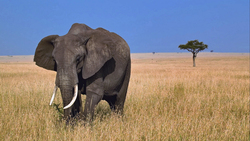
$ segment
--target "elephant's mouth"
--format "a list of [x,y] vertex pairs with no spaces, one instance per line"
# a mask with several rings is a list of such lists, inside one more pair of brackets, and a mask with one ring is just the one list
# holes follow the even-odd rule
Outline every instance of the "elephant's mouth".
[[[63,108],[66,109],[72,106],[76,100],[78,92],[78,85],[77,83],[74,87],[74,95],[71,101],[68,105]],[[51,106],[53,102],[56,95],[56,91],[57,93],[58,86],[55,86],[54,89],[52,97],[50,103]]]

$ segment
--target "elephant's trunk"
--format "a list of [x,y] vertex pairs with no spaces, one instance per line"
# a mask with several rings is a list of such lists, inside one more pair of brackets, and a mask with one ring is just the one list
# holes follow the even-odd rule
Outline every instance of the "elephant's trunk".
[[[68,105],[63,108],[66,109],[72,106],[76,100],[78,92],[78,87],[77,83],[74,87],[74,95],[71,101]],[[50,103],[51,106],[53,102],[56,95],[56,93],[58,88],[59,87],[55,86],[52,97]]]
[[68,65],[66,66],[58,67],[56,78],[56,85],[59,87],[71,86],[73,88],[77,83],[78,85],[78,77],[76,67],[75,65]]
[[63,108],[66,109],[72,106],[76,100],[78,92],[78,85],[77,83],[74,87],[74,95],[71,101],[68,105]]
[[58,86],[60,89],[63,102],[64,110],[64,116],[67,120],[68,119],[75,116],[75,109],[74,104],[77,98],[78,94],[78,76],[76,71],[76,67],[73,65],[66,65],[62,67],[57,67],[56,86]]
[[[60,86],[60,89],[63,102],[63,106],[65,106],[69,104],[70,103],[71,103],[73,96],[73,91],[74,91],[72,87],[70,86]],[[74,111],[71,110],[75,108],[72,107],[68,107],[70,108],[64,109],[64,118],[67,119],[68,119],[74,116]]]

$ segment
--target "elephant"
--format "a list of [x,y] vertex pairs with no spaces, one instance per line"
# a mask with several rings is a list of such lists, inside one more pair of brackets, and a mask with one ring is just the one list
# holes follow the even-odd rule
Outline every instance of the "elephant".
[[[123,115],[123,110],[130,78],[131,68],[131,64],[130,49],[126,41],[121,37],[115,33],[114,33],[102,28],[93,29],[84,24],[74,23],[71,27],[68,33],[62,36],[56,35],[50,35],[42,39],[37,46],[34,57],[34,61],[37,66],[44,68],[48,70],[56,71],[55,86],[52,98],[51,97],[50,105],[53,103],[57,89],[59,88],[61,93],[64,109],[64,120],[69,121],[78,115],[85,121],[88,119],[93,120],[94,111],[97,104],[102,100],[107,101],[112,111]],[[81,94],[87,95],[86,96],[84,111],[82,105]]]

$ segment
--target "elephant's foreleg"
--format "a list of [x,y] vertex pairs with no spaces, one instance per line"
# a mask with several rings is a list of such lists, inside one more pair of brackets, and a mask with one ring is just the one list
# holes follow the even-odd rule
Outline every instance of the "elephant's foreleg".
[[[74,107],[74,115],[79,116],[79,119],[83,113],[82,102],[81,97],[81,93],[79,92],[76,100],[73,107]],[[81,115],[78,115],[79,114]]]
[[96,106],[100,101],[102,98],[102,96],[95,94],[91,93],[93,94],[89,94],[89,92],[86,97],[85,107],[84,110],[83,114],[84,118],[84,120],[88,120],[92,121],[93,119],[94,111]]

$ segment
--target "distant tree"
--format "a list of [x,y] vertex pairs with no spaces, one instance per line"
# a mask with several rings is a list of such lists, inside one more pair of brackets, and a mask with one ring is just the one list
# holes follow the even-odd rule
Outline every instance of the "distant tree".
[[202,43],[204,42],[200,42],[197,40],[190,40],[192,41],[188,41],[188,43],[184,45],[179,45],[179,48],[182,50],[187,50],[193,54],[193,67],[194,67],[196,66],[195,61],[196,58],[198,53],[199,52],[203,50],[208,48],[208,45],[204,44]]
[[213,50],[209,51],[212,52],[213,52]]

